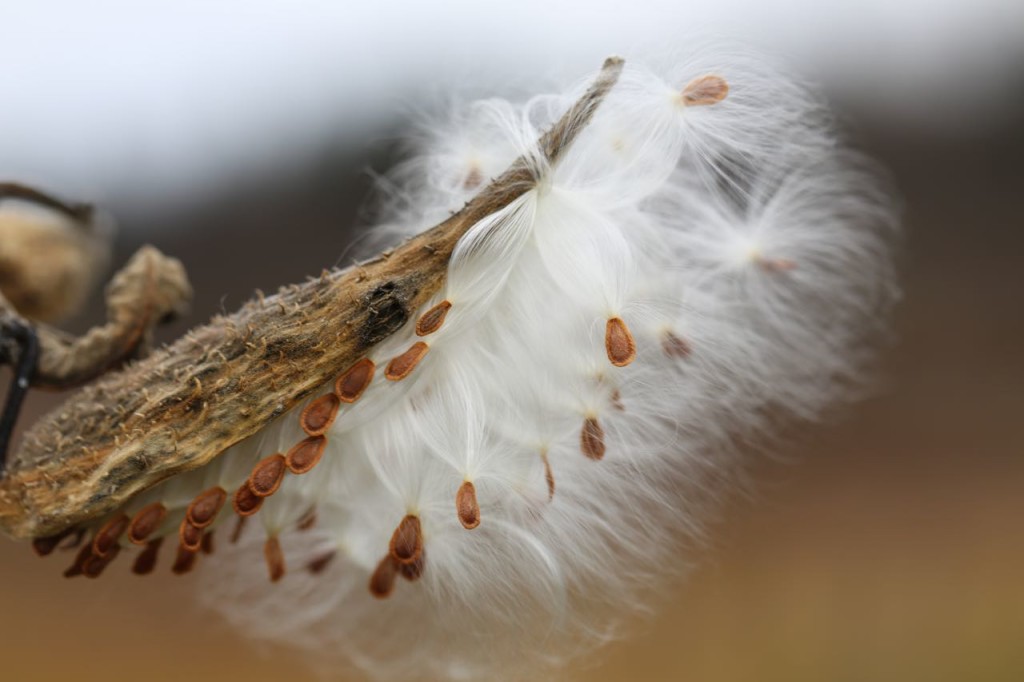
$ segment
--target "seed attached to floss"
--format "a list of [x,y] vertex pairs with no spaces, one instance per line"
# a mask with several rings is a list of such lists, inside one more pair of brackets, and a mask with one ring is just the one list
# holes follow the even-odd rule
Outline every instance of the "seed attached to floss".
[[399,570],[403,578],[410,582],[413,582],[421,577],[425,569],[426,555],[425,549],[415,561],[405,564],[399,565]]
[[284,555],[277,536],[267,537],[264,547],[264,554],[268,569],[270,581],[274,583],[278,582],[286,574],[286,567]]
[[715,104],[725,99],[729,92],[729,85],[723,78],[713,75],[706,75],[690,81],[682,91],[682,101],[685,106],[703,106]]
[[471,530],[479,526],[481,521],[481,515],[480,508],[478,503],[474,484],[471,481],[465,480],[457,491],[456,500],[456,507],[458,516],[461,523],[466,529]]
[[685,358],[690,356],[692,352],[692,346],[688,341],[682,338],[671,331],[666,331],[663,336],[661,343],[662,350],[668,357]]
[[283,480],[286,470],[285,456],[281,454],[275,454],[262,460],[254,466],[247,482],[248,486],[253,494],[261,498],[270,496],[277,491]]
[[126,514],[121,514],[109,520],[101,527],[94,537],[92,544],[92,551],[95,556],[99,558],[105,558],[114,548],[119,547],[118,542],[120,538],[128,527],[130,521]]
[[625,322],[619,317],[609,318],[606,324],[605,346],[608,358],[614,366],[621,367],[631,364],[636,356],[636,345],[633,337]]
[[149,542],[136,558],[132,567],[132,572],[137,575],[147,575],[152,572],[155,567],[159,550],[163,542],[163,538],[158,538]]
[[549,503],[553,499],[555,492],[555,481],[548,454],[547,449],[543,448],[540,452],[540,456],[544,467],[545,478],[547,486]]
[[128,529],[128,540],[134,544],[142,545],[147,543],[147,539],[160,526],[167,514],[167,508],[161,503],[157,502],[146,506],[135,514]]
[[217,486],[200,493],[189,505],[186,512],[186,518],[191,525],[202,530],[212,524],[227,498],[227,492],[222,488]]
[[389,363],[385,371],[385,376],[388,380],[395,381],[403,379],[409,375],[429,350],[429,346],[423,342],[415,342],[408,350],[392,359]]
[[[242,518],[254,515],[261,507],[265,498],[255,495],[251,490],[248,482],[244,482],[235,493],[232,503],[234,511]],[[241,532],[240,525],[236,530],[237,534]],[[235,541],[237,541],[237,537],[234,535]]]
[[321,396],[312,402],[301,412],[300,423],[304,431],[310,436],[319,436],[326,432],[336,417],[340,404],[340,398],[332,392]]
[[197,558],[197,552],[190,551],[184,548],[179,546],[176,558],[171,570],[176,575],[183,575],[189,573],[194,566]]
[[596,417],[587,417],[584,421],[581,431],[581,450],[585,456],[593,460],[598,460],[602,459],[605,453],[604,432]]
[[288,470],[295,474],[303,474],[313,469],[320,460],[325,450],[327,439],[323,436],[314,436],[303,440],[291,448],[285,457],[285,463]]
[[426,336],[436,331],[441,327],[452,304],[448,300],[444,300],[427,310],[418,320],[416,326],[416,334],[419,336]]
[[203,530],[198,528],[191,524],[187,518],[184,518],[179,527],[179,542],[181,547],[191,552],[195,552],[199,550],[201,546],[203,535]]
[[337,550],[329,550],[309,561],[306,565],[306,570],[313,575],[318,575],[324,571],[333,561],[337,555]]
[[363,358],[355,363],[338,378],[335,387],[336,394],[341,401],[347,403],[353,403],[357,401],[372,381],[375,373],[375,363],[368,358]]
[[378,599],[383,599],[388,597],[393,591],[398,570],[399,564],[389,553],[380,562],[371,576],[368,587],[371,594]]
[[296,524],[296,528],[301,531],[307,531],[315,527],[317,519],[316,508],[310,508]]
[[411,563],[419,557],[423,549],[423,539],[421,521],[416,515],[408,514],[402,520],[392,535],[389,550],[391,556],[401,564]]

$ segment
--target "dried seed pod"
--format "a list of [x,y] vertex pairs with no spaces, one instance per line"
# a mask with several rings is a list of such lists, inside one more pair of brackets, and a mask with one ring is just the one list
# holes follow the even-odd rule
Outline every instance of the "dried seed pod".
[[340,404],[340,399],[333,392],[319,397],[308,405],[303,411],[300,418],[300,422],[303,429],[309,436],[318,436],[324,434],[333,422],[337,414]]
[[375,373],[375,363],[368,358],[362,358],[354,364],[337,379],[335,386],[335,391],[338,397],[343,403],[355,403],[371,383]]
[[467,480],[462,483],[456,494],[456,509],[460,521],[465,528],[471,530],[479,526],[481,515],[474,484]]

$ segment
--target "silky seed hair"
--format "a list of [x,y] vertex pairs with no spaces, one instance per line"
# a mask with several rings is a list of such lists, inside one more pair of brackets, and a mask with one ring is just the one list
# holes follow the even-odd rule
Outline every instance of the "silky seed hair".
[[[536,147],[538,137],[582,94],[587,82],[520,103],[491,99],[455,107],[448,122],[425,129],[417,155],[387,178],[387,202],[377,235],[409,237],[445,217],[521,156],[536,179],[530,190],[470,228],[454,249],[442,289],[401,328],[299,405],[206,465],[150,489],[96,525],[66,574],[98,576],[122,549],[136,551],[132,571],[147,575],[162,563],[181,575],[208,561],[199,578],[201,600],[255,638],[303,649],[310,665],[331,678],[356,670],[375,679],[537,679],[615,637],[693,560],[689,552],[741,472],[749,442],[763,443],[786,422],[812,419],[859,393],[888,309],[895,299],[890,244],[896,232],[892,209],[869,164],[840,144],[816,96],[762,59],[707,50],[658,70],[630,64],[570,148],[552,165]],[[64,538],[46,538],[35,549],[47,554]]]

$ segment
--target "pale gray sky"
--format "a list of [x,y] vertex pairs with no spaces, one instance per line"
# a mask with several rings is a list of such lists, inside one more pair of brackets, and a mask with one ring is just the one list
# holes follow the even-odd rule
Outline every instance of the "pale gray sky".
[[28,181],[80,196],[126,200],[179,201],[217,187],[217,181],[247,172],[270,172],[326,142],[359,144],[420,101],[436,101],[438,93],[470,85],[500,92],[502,82],[526,83],[579,77],[595,68],[603,56],[714,33],[781,51],[869,114],[956,134],[997,122],[1024,86],[1024,3],[1017,0],[861,0],[857,2],[722,0],[631,2],[523,0],[516,2],[378,0],[374,2],[241,0],[178,0],[174,2],[2,0],[3,30],[0,53],[0,177]]

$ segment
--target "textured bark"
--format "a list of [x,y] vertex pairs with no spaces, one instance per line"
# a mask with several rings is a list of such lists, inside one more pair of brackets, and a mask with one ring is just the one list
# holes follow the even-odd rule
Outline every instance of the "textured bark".
[[[135,495],[169,477],[202,466],[234,444],[255,433],[336,376],[397,330],[442,286],[451,254],[459,238],[482,218],[506,206],[537,184],[532,164],[521,158],[450,219],[372,260],[344,270],[326,272],[318,279],[282,289],[277,295],[250,302],[232,315],[216,318],[171,345],[87,387],[31,430],[0,484],[0,526],[11,536],[22,538],[49,536],[109,513]],[[622,60],[608,59],[595,83],[539,141],[540,153],[553,163],[586,124],[621,72]]]

